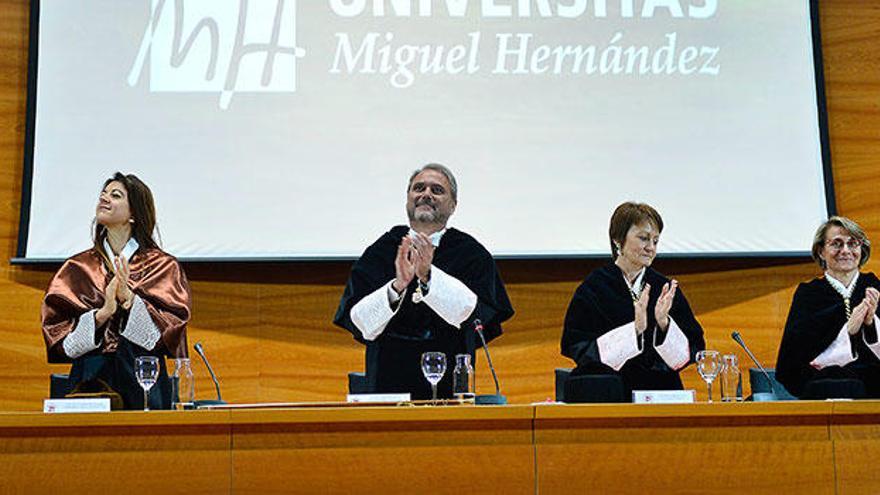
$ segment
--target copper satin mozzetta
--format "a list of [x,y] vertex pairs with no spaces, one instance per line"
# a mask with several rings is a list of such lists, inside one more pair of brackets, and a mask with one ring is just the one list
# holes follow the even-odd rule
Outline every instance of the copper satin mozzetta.
[[[132,291],[142,299],[152,319],[161,333],[161,339],[157,346],[158,351],[166,350],[171,357],[186,357],[188,353],[185,332],[186,325],[191,315],[191,298],[186,276],[175,258],[157,249],[140,248],[130,258],[130,284]],[[76,326],[81,315],[103,306],[105,288],[113,276],[96,249],[90,249],[68,259],[50,282],[42,308],[43,334],[47,348],[49,361],[54,363],[71,361],[62,348],[62,341]],[[97,332],[103,332],[100,351],[106,354],[115,352],[127,316],[125,312],[119,311]]]

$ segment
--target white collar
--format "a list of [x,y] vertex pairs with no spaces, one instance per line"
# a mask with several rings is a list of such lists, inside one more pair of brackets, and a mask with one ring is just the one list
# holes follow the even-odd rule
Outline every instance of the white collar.
[[642,289],[643,287],[642,282],[644,275],[646,271],[646,267],[643,267],[632,284],[631,285],[624,272],[621,270],[625,282],[630,292],[634,297],[638,298],[641,294]]
[[841,282],[833,277],[826,271],[825,273],[825,277],[829,284],[844,298],[849,299],[851,296],[854,289],[859,276],[858,271],[848,286],[846,286]]
[[[434,247],[438,247],[441,239],[447,230],[447,228],[443,228],[442,230],[435,232],[429,236],[430,241]],[[408,234],[411,237],[415,235],[416,231],[410,228]]]
[[[131,256],[136,252],[139,247],[139,244],[134,237],[131,237],[125,245],[122,250],[120,254],[126,261],[130,261]],[[103,246],[108,259],[113,260],[116,256],[109,244],[108,240],[105,238],[103,242]]]

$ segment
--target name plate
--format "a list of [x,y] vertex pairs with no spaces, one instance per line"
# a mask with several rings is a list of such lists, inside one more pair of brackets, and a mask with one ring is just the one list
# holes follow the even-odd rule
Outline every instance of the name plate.
[[101,412],[110,412],[110,398],[70,398],[68,399],[45,399],[43,413],[78,413]]
[[411,401],[411,393],[391,393],[387,394],[375,393],[367,393],[365,394],[347,394],[347,402],[352,403],[392,403],[407,402]]
[[696,395],[695,390],[660,390],[656,391],[648,390],[642,391],[632,391],[633,403],[642,404],[650,404],[655,403],[659,404],[682,403],[694,403],[696,399]]

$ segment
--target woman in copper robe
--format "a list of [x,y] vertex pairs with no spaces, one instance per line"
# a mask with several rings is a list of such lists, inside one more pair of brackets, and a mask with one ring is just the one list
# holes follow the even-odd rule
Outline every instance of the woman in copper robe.
[[150,408],[161,409],[171,407],[171,389],[163,357],[187,357],[186,327],[191,311],[190,290],[185,274],[176,259],[159,248],[153,236],[156,220],[154,203],[150,189],[134,175],[117,173],[105,182],[97,204],[92,248],[69,258],[51,280],[42,307],[42,327],[49,363],[72,362],[70,377],[72,388],[81,392],[112,391],[120,395],[126,409],[143,409],[143,392],[133,375],[135,358],[144,355],[158,356],[161,366],[159,379],[150,392]]

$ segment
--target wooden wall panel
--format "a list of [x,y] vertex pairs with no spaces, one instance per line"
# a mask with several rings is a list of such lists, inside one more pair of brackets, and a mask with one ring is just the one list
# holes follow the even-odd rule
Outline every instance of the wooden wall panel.
[[[333,400],[344,397],[347,371],[363,369],[363,350],[344,332],[333,327],[330,322],[349,269],[349,263],[296,263],[283,265],[187,265],[194,295],[194,316],[190,330],[190,342],[202,341],[223,383],[225,399],[238,402],[267,401]],[[13,267],[6,260],[14,255],[17,237],[25,122],[28,9],[27,0],[0,0],[0,256],[0,351],[0,410],[36,410],[47,392],[47,374],[67,367],[47,365],[39,328],[39,304],[52,269]],[[873,193],[880,175],[880,56],[880,3],[860,0],[822,0],[821,7],[825,69],[837,202],[840,213],[857,219],[875,240],[880,239],[880,199]],[[734,351],[729,331],[738,329],[753,346],[759,358],[772,366],[793,289],[800,282],[818,274],[818,268],[804,260],[657,260],[658,269],[677,278],[705,328],[709,345],[724,351]],[[571,364],[559,355],[558,342],[563,316],[571,294],[584,275],[599,264],[593,261],[543,262],[510,261],[499,263],[517,313],[493,348],[504,390],[511,402],[541,401],[553,396],[553,368]],[[200,364],[196,364],[198,396],[211,397],[212,386]],[[478,359],[478,389],[485,390],[492,387],[484,359]],[[704,398],[705,388],[691,368],[684,373],[686,386],[696,388]],[[867,269],[878,270],[877,261],[871,261]],[[88,228],[88,211],[80,228]]]

